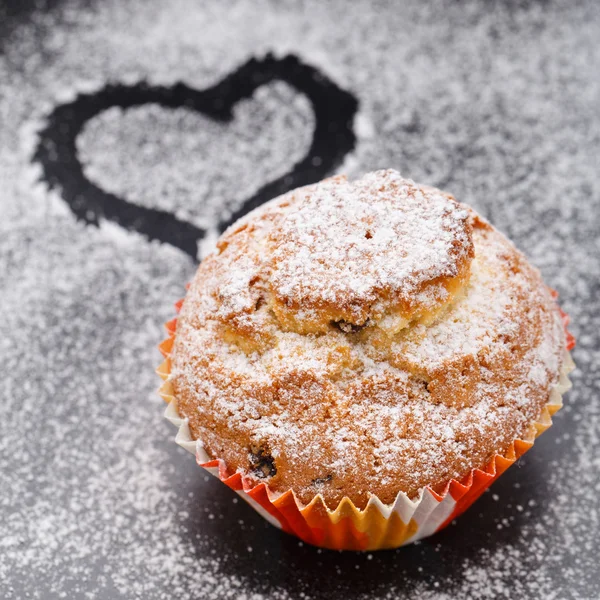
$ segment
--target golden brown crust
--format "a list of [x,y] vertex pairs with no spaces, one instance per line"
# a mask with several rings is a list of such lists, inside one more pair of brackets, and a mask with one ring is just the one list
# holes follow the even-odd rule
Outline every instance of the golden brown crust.
[[451,300],[455,292],[468,277],[473,248],[468,214],[453,198],[434,189],[419,187],[389,171],[370,174],[352,183],[342,175],[294,192],[278,204],[277,225],[270,230],[264,244],[266,254],[270,257],[267,287],[271,306],[282,328],[304,334],[327,332],[332,322],[340,324],[349,331],[358,327],[373,326],[395,333],[417,319],[430,319]]
[[[224,234],[215,253],[202,262],[187,295],[178,322],[172,361],[172,379],[181,414],[188,417],[193,438],[201,440],[210,455],[224,459],[230,471],[241,470],[281,492],[292,489],[303,503],[320,493],[332,508],[346,495],[359,507],[364,507],[371,493],[389,504],[400,490],[414,497],[425,484],[437,487],[478,467],[525,433],[539,415],[560,368],[564,337],[559,312],[540,276],[511,243],[473,211],[433,188],[421,188],[389,171],[373,173],[353,185],[339,179],[293,192],[251,213]],[[370,214],[372,238],[381,242],[374,250],[350,234],[355,227],[364,236],[363,204],[377,205]],[[419,254],[421,270],[398,247],[421,253],[414,240],[435,232],[425,245],[439,242],[432,252]],[[405,219],[418,229],[418,236],[403,235],[398,220],[388,214],[403,203],[410,208]],[[349,219],[330,207],[336,196],[354,211]],[[339,279],[344,273],[355,279],[351,286]],[[380,269],[369,269],[374,256]],[[353,257],[353,270],[343,262]]]

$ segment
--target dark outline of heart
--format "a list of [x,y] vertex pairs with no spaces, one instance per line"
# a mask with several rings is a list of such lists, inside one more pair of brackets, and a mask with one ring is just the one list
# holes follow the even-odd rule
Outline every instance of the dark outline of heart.
[[234,213],[219,225],[220,232],[241,216],[264,202],[296,187],[314,182],[328,175],[355,146],[356,137],[353,131],[353,119],[359,106],[354,96],[339,87],[313,67],[303,63],[293,55],[278,59],[269,54],[263,59],[252,58],[212,87],[199,91],[180,82],[170,87],[152,86],[145,82],[133,85],[109,84],[94,93],[78,95],[72,102],[56,106],[47,118],[47,124],[39,133],[39,143],[32,159],[41,164],[44,178],[51,189],[58,188],[77,219],[98,227],[101,219],[112,221],[126,229],[177,247],[196,260],[198,243],[207,231],[180,219],[170,212],[134,204],[100,188],[86,177],[76,151],[76,139],[87,121],[113,106],[127,108],[153,103],[169,108],[187,107],[220,122],[230,122],[233,118],[233,108],[241,100],[251,96],[257,88],[273,81],[283,81],[308,97],[314,113],[315,125],[312,142],[307,154],[293,166],[291,171],[265,184]]

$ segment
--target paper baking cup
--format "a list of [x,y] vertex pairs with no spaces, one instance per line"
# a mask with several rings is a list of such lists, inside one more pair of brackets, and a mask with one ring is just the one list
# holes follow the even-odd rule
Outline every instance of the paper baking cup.
[[[530,438],[515,440],[504,453],[495,455],[483,468],[474,469],[460,480],[452,479],[439,494],[427,486],[413,500],[400,491],[392,504],[384,504],[373,494],[364,509],[358,509],[349,498],[345,497],[335,510],[328,509],[320,493],[307,505],[299,501],[292,490],[281,493],[272,490],[263,482],[257,482],[240,472],[230,474],[223,460],[210,458],[201,442],[191,439],[187,418],[180,418],[178,406],[169,377],[171,369],[170,355],[176,330],[176,318],[165,324],[170,336],[158,347],[166,358],[157,371],[164,381],[158,393],[169,403],[164,416],[178,428],[175,442],[195,455],[198,464],[234,490],[270,523],[312,545],[339,550],[373,550],[398,547],[428,536],[442,529],[467,509],[498,477],[533,445],[535,438],[552,425],[551,417],[562,405],[562,396],[571,386],[568,376],[575,366],[568,351],[574,346],[574,339],[566,330],[569,318],[561,311],[566,333],[566,346],[559,381],[551,391],[549,399],[534,427]],[[175,305],[179,312],[181,301]]]

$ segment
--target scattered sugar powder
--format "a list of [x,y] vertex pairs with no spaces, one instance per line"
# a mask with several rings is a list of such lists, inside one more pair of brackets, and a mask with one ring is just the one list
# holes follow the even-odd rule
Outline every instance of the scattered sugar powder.
[[[479,1],[379,3],[309,2],[293,7],[274,2],[198,3],[191,0],[80,3],[38,1],[28,24],[21,24],[30,2],[14,17],[0,11],[0,346],[4,377],[0,426],[0,596],[8,600],[26,598],[259,599],[263,598],[452,599],[525,597],[587,600],[599,597],[597,535],[600,526],[600,380],[599,239],[600,187],[598,176],[600,25],[595,1],[483,3]],[[198,89],[211,85],[250,57],[270,51],[297,54],[358,97],[360,142],[346,163],[350,175],[392,166],[414,180],[440,185],[476,208],[518,244],[559,292],[577,335],[575,386],[554,424],[522,461],[494,484],[497,503],[486,493],[454,527],[418,545],[370,556],[321,552],[277,533],[219,483],[203,477],[192,459],[176,448],[155,392],[161,324],[172,316],[172,305],[196,269],[186,255],[105,223],[98,230],[77,224],[57,191],[48,192],[30,161],[37,142],[35,132],[56,103],[115,81],[169,84],[180,80]],[[140,204],[165,207],[214,230],[218,221],[216,191],[232,210],[273,171],[284,170],[306,146],[313,123],[305,98],[274,84],[239,106],[235,137],[183,109],[170,111],[148,106],[130,111],[108,110],[89,123],[77,143],[87,173],[96,182]],[[249,113],[261,105],[266,122],[252,123]],[[235,164],[234,177],[213,170]],[[150,145],[147,154],[136,155],[145,137]],[[203,160],[185,160],[184,147]]]
[[[175,213],[180,219],[190,221],[203,228],[214,227],[215,214],[224,220],[234,211],[268,179],[276,179],[289,171],[293,164],[303,158],[309,148],[314,126],[314,116],[307,100],[281,81],[260,87],[251,99],[236,104],[232,123],[220,124],[187,108],[168,109],[152,104],[125,110],[118,108],[109,109],[88,122],[78,139],[78,149],[88,177],[102,188],[137,204],[159,208]],[[114,147],[119,147],[123,160],[118,163],[112,159]],[[228,171],[238,173],[234,179],[226,175]]]

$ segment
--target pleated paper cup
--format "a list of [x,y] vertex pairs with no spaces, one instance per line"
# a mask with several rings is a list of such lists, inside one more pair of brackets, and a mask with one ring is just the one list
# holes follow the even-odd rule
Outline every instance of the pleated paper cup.
[[[166,358],[157,371],[164,381],[159,392],[168,405],[164,416],[177,427],[176,443],[195,455],[198,464],[235,491],[270,523],[312,545],[337,550],[374,550],[398,547],[426,537],[442,529],[462,513],[509,467],[533,446],[535,439],[552,425],[551,417],[562,405],[562,396],[571,386],[568,376],[575,366],[568,351],[574,347],[574,339],[566,329],[568,317],[562,312],[566,335],[566,349],[558,382],[551,391],[548,402],[539,418],[530,427],[531,434],[524,439],[516,439],[503,453],[495,455],[484,467],[472,470],[460,480],[452,479],[440,493],[427,486],[422,489],[416,498],[410,498],[401,491],[392,504],[384,504],[373,494],[364,509],[357,508],[349,498],[345,497],[334,510],[328,508],[322,496],[318,493],[308,505],[300,502],[292,490],[276,492],[263,482],[258,482],[240,472],[231,473],[223,460],[210,458],[200,441],[191,439],[187,418],[181,418],[176,397],[169,377],[171,370],[170,354],[176,331],[176,318],[165,324],[170,336],[158,347]],[[177,311],[181,306],[181,301],[176,304]]]

